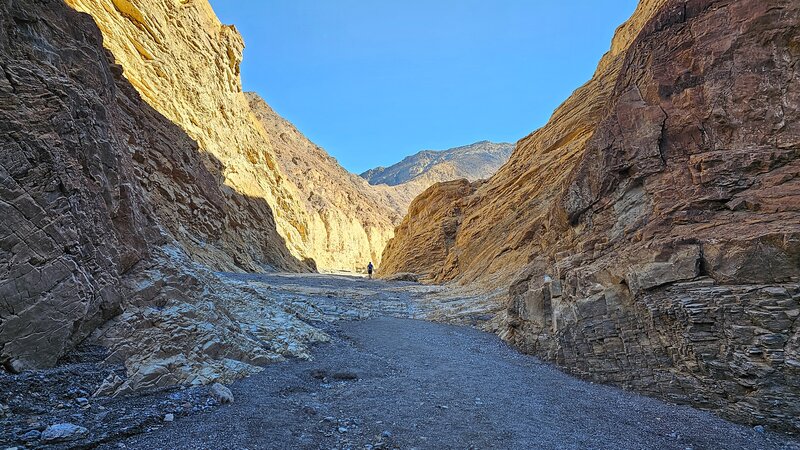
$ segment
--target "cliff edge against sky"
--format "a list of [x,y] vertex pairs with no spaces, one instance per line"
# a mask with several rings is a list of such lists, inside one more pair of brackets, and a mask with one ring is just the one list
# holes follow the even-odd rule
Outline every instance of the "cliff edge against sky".
[[[384,265],[399,273],[420,269],[429,279],[490,287],[510,285],[505,302],[494,307],[498,315],[494,325],[504,338],[579,375],[719,411],[724,416],[754,423],[763,420],[784,429],[799,430],[800,330],[796,323],[800,304],[800,116],[800,6],[795,1],[642,1],[631,19],[618,30],[609,53],[601,61],[593,78],[557,109],[546,126],[518,142],[510,161],[485,183],[467,188],[453,183],[434,186],[417,199],[384,253]],[[440,203],[433,215],[427,206]]]

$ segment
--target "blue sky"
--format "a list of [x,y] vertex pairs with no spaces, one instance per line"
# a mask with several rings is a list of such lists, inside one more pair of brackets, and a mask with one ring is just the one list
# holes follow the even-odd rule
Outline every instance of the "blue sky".
[[380,165],[390,165],[422,149],[445,149],[482,140],[515,142],[545,123],[553,111],[571,92],[590,78],[600,57],[608,50],[613,32],[635,10],[636,0],[568,0],[557,2],[538,0],[210,0],[222,22],[236,25],[244,37],[246,45],[242,70],[244,89],[258,92],[280,114],[295,124],[301,132],[338,159],[344,167],[356,173]]

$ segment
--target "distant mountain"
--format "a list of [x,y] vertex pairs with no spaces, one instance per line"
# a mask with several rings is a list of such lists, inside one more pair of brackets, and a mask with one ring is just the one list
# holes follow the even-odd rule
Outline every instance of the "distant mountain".
[[437,182],[448,181],[456,179],[465,178],[471,181],[487,178],[496,172],[509,158],[514,148],[514,144],[508,143],[493,143],[486,140],[469,145],[440,151],[425,150],[405,158],[400,162],[389,167],[379,167],[365,171],[360,175],[372,185],[384,185],[395,186],[411,182],[427,187]]

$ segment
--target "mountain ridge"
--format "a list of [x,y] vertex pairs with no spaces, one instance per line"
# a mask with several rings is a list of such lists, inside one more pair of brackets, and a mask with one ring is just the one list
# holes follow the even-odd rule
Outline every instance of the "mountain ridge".
[[[385,184],[389,186],[397,186],[431,174],[428,178],[434,182],[447,181],[460,178],[464,178],[473,181],[491,176],[511,155],[514,145],[510,143],[494,143],[487,140],[483,140],[474,143],[443,150],[426,149],[405,157],[399,162],[387,167],[380,166],[363,172],[359,175],[373,185]],[[432,175],[436,173],[451,173],[449,180],[445,175]]]

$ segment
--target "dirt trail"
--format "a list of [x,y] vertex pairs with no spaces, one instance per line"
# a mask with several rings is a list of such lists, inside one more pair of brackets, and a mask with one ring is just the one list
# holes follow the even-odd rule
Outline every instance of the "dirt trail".
[[[216,449],[392,449],[493,448],[532,449],[800,449],[800,440],[767,430],[761,434],[752,428],[729,423],[709,413],[578,380],[506,345],[497,336],[468,327],[442,324],[421,320],[449,300],[446,289],[406,283],[390,283],[336,275],[266,275],[222,274],[235,282],[245,282],[254,289],[269,289],[271,297],[307,317],[331,336],[331,342],[314,347],[312,361],[292,360],[267,366],[264,371],[232,384],[234,404],[220,406],[209,397],[207,387],[172,388],[150,394],[112,398],[91,398],[91,405],[77,409],[69,398],[86,394],[112,370],[124,375],[122,368],[102,366],[102,348],[77,353],[75,361],[53,370],[0,376],[0,388],[7,392],[31,393],[15,402],[12,417],[4,419],[0,447],[19,445],[19,436],[40,425],[74,420],[88,428],[88,436],[57,448]],[[164,422],[165,414],[174,415],[175,422]],[[486,311],[475,311],[476,319]]]
[[[411,285],[399,290],[396,284],[315,275],[311,276],[250,276],[254,280],[283,288],[286,292],[317,296],[320,309],[366,320],[332,322],[325,326],[334,341],[316,348],[313,361],[291,361],[268,367],[264,372],[232,385],[236,403],[204,414],[179,420],[174,424],[148,434],[135,436],[123,443],[130,448],[310,448],[519,448],[568,449],[577,448],[652,449],[741,449],[800,448],[800,442],[779,434],[755,432],[752,428],[736,425],[692,408],[671,405],[614,388],[579,381],[529,356],[520,354],[493,335],[473,329],[404,318],[421,314]],[[377,291],[366,297],[360,295],[365,289]]]

